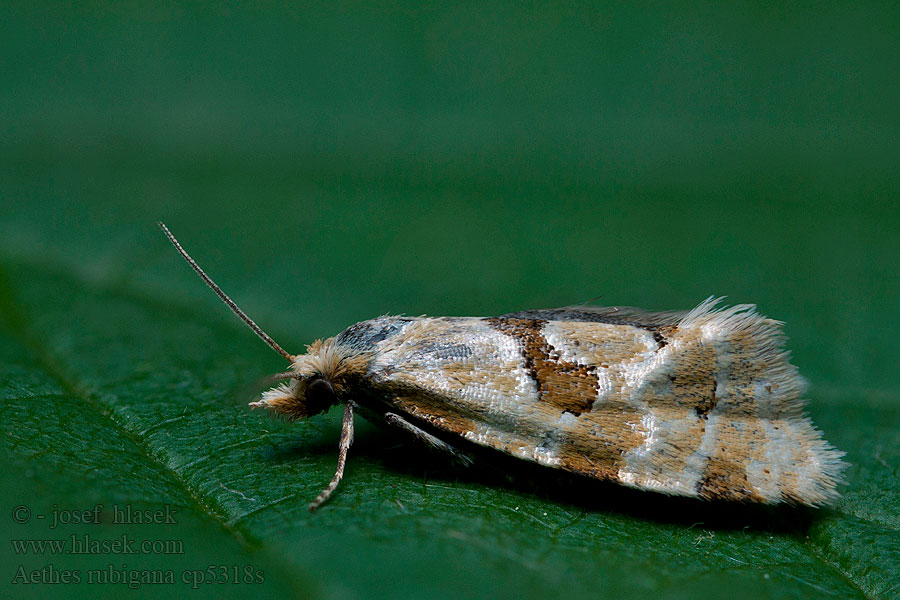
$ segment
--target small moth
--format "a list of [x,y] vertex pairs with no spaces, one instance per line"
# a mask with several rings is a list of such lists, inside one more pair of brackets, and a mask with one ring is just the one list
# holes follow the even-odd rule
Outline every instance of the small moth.
[[285,381],[250,404],[293,419],[306,419],[343,403],[344,410],[336,473],[329,484],[308,508],[315,510],[331,496],[341,480],[353,434],[354,411],[397,428],[466,462],[467,458],[458,446],[471,443],[542,465],[643,490],[706,499],[819,506],[837,499],[844,454],[832,447],[804,414],[804,382],[783,346],[781,323],[758,314],[752,304],[717,309],[720,299],[709,298],[688,312],[650,312],[634,308],[582,306],[517,312],[491,318],[385,316],[358,323],[329,339],[315,341],[302,356],[290,354],[265,333],[209,278],[162,223],[158,223],[170,241],[205,282],[261,338],[291,364],[288,370],[274,377]]

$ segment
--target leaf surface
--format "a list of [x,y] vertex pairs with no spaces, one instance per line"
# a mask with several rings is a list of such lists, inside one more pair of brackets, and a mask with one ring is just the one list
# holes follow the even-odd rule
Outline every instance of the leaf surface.
[[[2,472],[5,588],[11,597],[119,597],[129,582],[90,584],[83,580],[171,570],[175,583],[134,583],[144,597],[182,597],[201,576],[193,595],[341,598],[489,597],[494,598],[900,598],[900,445],[898,213],[897,10],[842,6],[767,11],[723,7],[693,14],[685,7],[586,9],[569,13],[488,4],[478,16],[450,7],[259,10],[118,11],[6,6],[0,148],[0,378],[6,467]],[[785,321],[795,362],[809,381],[810,416],[851,465],[840,502],[826,510],[713,505],[549,478],[509,478],[493,469],[458,469],[387,431],[360,422],[345,480],[332,500],[314,515],[305,509],[334,473],[340,416],[335,412],[301,423],[285,423],[247,409],[267,376],[285,365],[229,314],[190,272],[153,225],[161,218],[234,300],[290,351],[377,314],[488,315],[589,301],[659,310],[689,308],[713,293]],[[19,551],[13,541],[70,539],[181,541],[181,552],[53,554],[49,549]],[[117,524],[116,509],[175,512],[176,523]],[[49,566],[78,571],[83,583],[27,584],[20,578],[51,577]],[[102,503],[100,523],[70,522]],[[15,522],[19,505],[32,511],[27,523]],[[70,521],[51,528],[54,513]]]

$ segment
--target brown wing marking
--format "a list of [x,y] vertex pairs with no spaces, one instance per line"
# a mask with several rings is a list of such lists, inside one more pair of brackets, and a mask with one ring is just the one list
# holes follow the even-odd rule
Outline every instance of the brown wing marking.
[[508,319],[499,317],[486,319],[490,325],[520,341],[526,370],[537,383],[540,400],[555,406],[562,412],[568,412],[578,416],[585,412],[589,412],[597,396],[597,383],[596,366],[579,364],[562,360],[541,332],[545,321],[521,319]]
[[[548,342],[543,332],[546,321],[498,317],[485,320],[491,325],[520,343],[526,368],[538,386],[541,412],[547,412],[547,423],[556,422],[560,413],[570,413],[579,419],[566,430],[548,431],[544,434],[547,439],[538,442],[538,448],[544,443],[555,446],[560,468],[602,479],[617,480],[619,470],[624,464],[624,455],[630,450],[641,445],[644,437],[640,413],[626,403],[620,393],[609,394],[598,407],[593,404],[598,400],[598,366],[609,368],[603,360],[587,366],[561,359],[559,350]],[[620,357],[608,356],[610,361]]]

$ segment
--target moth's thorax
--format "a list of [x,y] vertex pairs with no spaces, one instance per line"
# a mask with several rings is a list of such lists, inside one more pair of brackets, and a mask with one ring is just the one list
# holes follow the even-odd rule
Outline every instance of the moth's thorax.
[[340,347],[342,352],[346,354],[363,353],[370,353],[374,351],[383,343],[399,335],[412,323],[423,320],[422,318],[415,318],[396,316],[383,316],[377,318],[356,323],[331,339],[335,347]]

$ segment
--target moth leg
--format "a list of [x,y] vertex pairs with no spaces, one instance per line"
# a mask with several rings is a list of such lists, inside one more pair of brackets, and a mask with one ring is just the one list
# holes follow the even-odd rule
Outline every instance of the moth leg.
[[420,441],[428,446],[447,453],[460,463],[468,467],[472,462],[472,458],[457,449],[444,441],[414,425],[397,414],[388,412],[384,416],[386,423],[403,430],[411,434]]
[[343,476],[345,467],[348,450],[353,440],[353,404],[348,401],[345,405],[341,434],[339,444],[339,449],[338,462],[336,472],[332,480],[329,484],[309,506],[310,512],[314,511],[322,504],[327,501],[337,487]]

